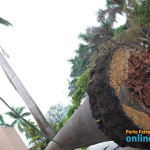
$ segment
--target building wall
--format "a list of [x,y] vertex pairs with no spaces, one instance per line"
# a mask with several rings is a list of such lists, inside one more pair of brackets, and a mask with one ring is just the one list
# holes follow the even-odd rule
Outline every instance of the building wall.
[[20,137],[16,131],[14,127],[0,127],[0,150],[28,150],[27,148]]

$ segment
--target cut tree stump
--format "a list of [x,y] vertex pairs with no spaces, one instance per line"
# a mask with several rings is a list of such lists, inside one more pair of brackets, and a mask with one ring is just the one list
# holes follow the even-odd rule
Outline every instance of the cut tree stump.
[[97,120],[100,118],[99,127],[105,134],[107,136],[122,147],[128,146],[132,147],[141,148],[150,148],[150,142],[145,143],[139,142],[126,142],[126,136],[127,138],[126,130],[133,130],[137,131],[142,130],[146,131],[149,130],[150,132],[150,54],[144,50],[144,48],[136,44],[132,43],[125,43],[110,51],[104,56],[100,58],[96,65],[91,71],[91,81],[88,87],[88,91],[90,106],[92,110],[93,117]]

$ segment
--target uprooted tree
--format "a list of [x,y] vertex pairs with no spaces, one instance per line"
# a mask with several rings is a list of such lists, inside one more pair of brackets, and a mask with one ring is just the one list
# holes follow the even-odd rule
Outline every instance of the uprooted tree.
[[[128,146],[132,147],[141,148],[150,148],[150,142],[127,142],[126,138],[128,135],[125,130],[136,131],[140,130],[145,131],[150,130],[150,109],[149,105],[150,91],[150,53],[143,47],[139,45],[132,43],[125,43],[120,45],[103,56],[99,60],[95,66],[91,71],[90,75],[91,79],[87,90],[89,97],[85,101],[73,115],[64,126],[58,133],[54,139],[63,145],[62,147],[52,141],[46,149],[47,150],[54,150],[71,149],[78,148],[84,146],[88,146],[100,142],[111,140],[115,141],[119,146],[124,147]],[[149,134],[145,136],[149,138]],[[131,137],[135,134],[130,134]]]
[[131,131],[136,130],[136,131],[143,130],[150,130],[149,126],[150,124],[150,106],[149,108],[150,99],[150,53],[146,52],[142,47],[132,43],[127,43],[122,45],[121,45],[111,51],[98,61],[98,62],[91,72],[91,81],[88,88],[88,93],[90,101],[90,105],[92,110],[93,116],[96,120],[98,119],[100,120],[99,124],[99,128],[111,139],[121,146],[127,146],[144,148],[148,148],[150,145],[149,143],[136,142],[130,143],[126,142],[126,136],[127,138],[126,129]]
[[[91,64],[93,65],[96,59],[96,64],[90,72],[90,81],[87,90],[88,96],[85,101],[67,122],[64,126],[58,133],[55,138],[55,140],[62,144],[62,147],[52,141],[46,149],[47,150],[53,150],[72,149],[109,140],[113,140],[119,145],[123,147],[127,146],[141,148],[150,148],[150,143],[134,142],[126,142],[126,136],[127,138],[126,130],[150,130],[149,126],[150,124],[150,57],[150,41],[148,44],[149,39],[150,25],[149,17],[150,9],[149,10],[150,0],[139,0],[137,1],[133,0],[129,1],[123,0],[124,1],[116,0],[107,0],[107,4],[108,10],[99,10],[98,20],[100,23],[100,27],[93,27],[89,33],[87,34],[79,36],[87,40],[89,48],[89,52],[92,52],[89,60],[94,60]],[[113,22],[115,21],[116,13],[122,13],[126,12],[127,20],[126,24],[116,30],[113,29]],[[90,32],[91,36],[87,36]],[[147,33],[148,39],[147,41],[146,35]],[[75,66],[75,68],[79,68],[81,67]],[[149,135],[147,135],[148,139]]]

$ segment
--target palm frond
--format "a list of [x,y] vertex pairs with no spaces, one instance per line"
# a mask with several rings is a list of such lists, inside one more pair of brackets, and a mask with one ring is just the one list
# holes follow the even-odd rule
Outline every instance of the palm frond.
[[12,26],[12,24],[6,20],[0,17],[0,24],[2,24],[6,26]]
[[25,108],[26,107],[18,107],[17,106],[16,111],[19,115],[21,115]]
[[26,125],[28,124],[21,119],[19,119],[20,125],[24,126],[28,126]]
[[12,128],[13,127],[17,124],[18,120],[14,120],[11,124]]
[[20,123],[18,123],[18,130],[21,132],[25,131],[22,129],[24,128],[22,128]]
[[3,124],[4,124],[4,120],[2,115],[0,113],[0,123]]
[[38,136],[34,136],[31,141],[34,142],[38,140],[40,140],[41,136],[42,135],[36,135]]
[[11,124],[5,123],[5,127],[14,127],[10,125]]
[[27,113],[24,113],[20,116],[25,117],[30,116],[32,114],[29,112],[25,112]]
[[17,115],[12,112],[6,112],[5,114],[9,116],[14,119],[17,119],[19,117],[15,116]]

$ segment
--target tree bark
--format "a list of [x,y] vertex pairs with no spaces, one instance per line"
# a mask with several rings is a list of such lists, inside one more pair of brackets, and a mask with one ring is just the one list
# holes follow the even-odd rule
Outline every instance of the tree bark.
[[79,109],[75,111],[75,112],[63,127],[58,133],[55,137],[54,140],[58,142],[62,145],[62,147],[56,143],[52,141],[50,143],[46,149],[44,150],[64,150],[64,149],[68,150],[72,150],[76,148],[80,148],[84,146],[87,146],[101,142],[110,141],[98,127],[98,124],[97,124],[95,119],[92,116],[91,110],[89,104],[89,99],[87,96],[84,102],[79,108]]
[[9,80],[19,94],[22,98],[26,104],[34,118],[44,134],[48,136],[52,136],[52,138],[55,134],[55,131],[51,128],[50,124],[49,124],[44,116],[36,104],[33,99],[28,92],[20,80],[15,73],[6,60],[0,52],[0,64]]

